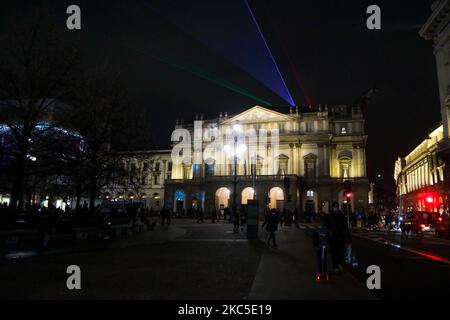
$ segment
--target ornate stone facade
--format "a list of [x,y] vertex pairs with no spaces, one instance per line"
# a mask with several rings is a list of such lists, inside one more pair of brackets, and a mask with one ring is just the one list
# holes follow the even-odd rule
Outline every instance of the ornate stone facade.
[[[258,106],[254,107],[234,116],[222,115],[218,118],[185,125],[177,123],[176,129],[188,130],[193,138],[192,161],[174,164],[172,179],[165,182],[165,205],[175,211],[183,211],[193,208],[202,208],[207,211],[231,206],[233,195],[233,180],[235,168],[238,182],[236,196],[238,205],[244,205],[256,195],[260,208],[271,207],[296,207],[303,211],[325,212],[334,200],[344,204],[344,181],[348,180],[352,181],[352,199],[350,203],[352,210],[362,208],[367,211],[369,184],[366,175],[366,143],[367,137],[364,131],[364,118],[359,107],[339,106],[327,106],[301,113],[296,109],[291,108],[286,114]],[[208,132],[216,130],[223,132],[230,131],[237,122],[243,131],[250,130],[257,132],[275,130],[279,131],[279,143],[276,154],[270,144],[257,154],[252,154],[252,142],[244,140],[245,147],[234,167],[234,156],[229,156],[226,141],[215,155],[215,161],[208,161],[207,152],[207,142],[200,137],[208,136]],[[198,129],[200,122],[200,134],[193,129]]]

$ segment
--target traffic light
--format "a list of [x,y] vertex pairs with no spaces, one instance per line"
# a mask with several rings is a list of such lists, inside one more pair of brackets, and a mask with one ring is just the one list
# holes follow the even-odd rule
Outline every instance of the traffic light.
[[350,192],[346,192],[345,195],[346,201],[348,202],[352,201],[351,200],[352,193]]
[[344,183],[344,200],[345,198],[347,202],[349,202],[351,201],[352,193],[352,189],[351,182],[350,180],[346,180]]
[[437,203],[436,198],[437,197],[435,193],[431,192],[424,195],[426,196],[423,197],[426,204],[426,205],[433,206]]

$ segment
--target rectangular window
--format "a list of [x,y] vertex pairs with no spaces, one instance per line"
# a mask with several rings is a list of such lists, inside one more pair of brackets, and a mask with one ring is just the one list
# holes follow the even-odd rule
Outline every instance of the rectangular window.
[[172,162],[168,162],[168,171],[171,172],[172,170],[172,166],[173,166]]
[[316,164],[314,160],[307,160],[305,163],[305,177],[309,179],[314,178],[315,178],[316,174]]
[[155,164],[155,171],[159,171],[160,169],[160,164],[161,163],[157,162]]

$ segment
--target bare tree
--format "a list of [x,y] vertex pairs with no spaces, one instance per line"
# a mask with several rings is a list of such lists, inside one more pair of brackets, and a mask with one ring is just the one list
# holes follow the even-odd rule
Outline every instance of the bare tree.
[[128,121],[130,107],[126,98],[126,91],[118,77],[111,79],[109,75],[102,70],[88,76],[83,80],[84,84],[70,101],[70,110],[66,117],[65,127],[79,133],[82,138],[76,157],[72,159],[73,179],[77,195],[77,207],[79,207],[80,196],[84,193],[88,194],[90,211],[94,210],[95,202],[100,190],[109,184],[120,179],[127,174],[120,158],[116,155],[115,147],[129,138],[127,129],[130,125]]
[[75,48],[65,45],[51,27],[46,24],[43,15],[38,15],[31,24],[11,32],[12,36],[3,41],[0,53],[0,125],[2,166],[9,168],[10,175],[11,205],[19,209],[23,207],[24,199],[24,193],[31,176],[36,177],[37,173],[52,163],[48,157],[44,161],[44,155],[48,149],[57,139],[52,138],[56,124],[53,120],[55,114],[61,110],[62,106],[61,102],[73,93],[74,87],[73,76],[78,65],[79,57],[78,52]]

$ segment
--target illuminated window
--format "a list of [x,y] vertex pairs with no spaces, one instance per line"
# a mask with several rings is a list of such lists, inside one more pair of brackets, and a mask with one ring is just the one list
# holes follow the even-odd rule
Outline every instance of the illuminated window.
[[307,192],[307,197],[309,198],[313,198],[314,196],[314,191],[310,190],[308,191]]
[[341,134],[347,134],[347,129],[344,127],[342,127],[341,132]]

